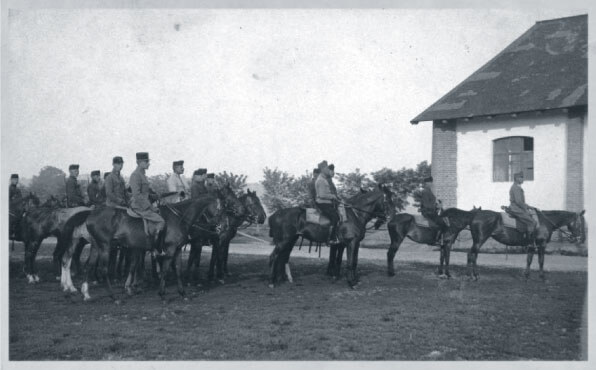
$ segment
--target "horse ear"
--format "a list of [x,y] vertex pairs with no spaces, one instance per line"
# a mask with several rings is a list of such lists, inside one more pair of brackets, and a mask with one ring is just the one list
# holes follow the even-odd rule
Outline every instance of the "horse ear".
[[585,210],[582,210],[580,214],[580,216],[583,216],[585,214]]

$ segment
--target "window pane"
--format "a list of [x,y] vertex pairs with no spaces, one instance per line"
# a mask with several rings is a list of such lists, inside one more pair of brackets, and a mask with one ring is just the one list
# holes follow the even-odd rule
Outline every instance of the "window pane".
[[509,181],[509,154],[494,154],[493,171],[493,181]]
[[529,137],[525,137],[524,140],[524,146],[523,150],[526,151],[533,151],[533,138]]

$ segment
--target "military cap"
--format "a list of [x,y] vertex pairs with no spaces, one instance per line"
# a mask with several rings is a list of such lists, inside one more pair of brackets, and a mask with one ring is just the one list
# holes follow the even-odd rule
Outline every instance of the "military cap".
[[74,170],[79,169],[79,165],[77,164],[72,164],[69,166],[69,170]]
[[424,182],[433,182],[433,177],[431,176],[427,177],[424,179]]
[[137,152],[136,155],[136,159],[139,160],[149,160],[149,156],[148,152]]
[[318,168],[314,168],[313,171],[314,174],[318,174],[322,171]]
[[184,162],[185,161],[182,160],[178,161],[174,161],[173,163],[173,167],[179,166],[183,166]]
[[198,175],[203,175],[207,173],[207,169],[203,168],[200,168],[196,171],[198,171]]
[[200,175],[200,174],[199,170],[195,170],[193,173],[193,177],[194,176]]
[[113,164],[122,164],[123,162],[123,158],[120,156],[116,156],[114,157],[113,158]]
[[215,176],[215,174],[213,173],[209,173],[208,175],[207,173],[207,178],[214,178]]
[[105,171],[104,174],[104,179],[108,177],[107,176],[111,175],[110,174],[110,171]]
[[95,170],[91,172],[91,176],[100,176],[100,172],[99,170]]
[[18,174],[11,174],[11,179],[15,178],[18,179],[19,178]]
[[521,172],[518,172],[514,174],[514,178],[523,177],[524,177],[524,175],[523,171],[519,171]]
[[323,160],[323,161],[319,163],[317,167],[320,169],[318,170],[322,170],[328,167],[328,164],[326,160]]
[[334,164],[329,164],[328,167],[330,170],[334,171],[335,167]]

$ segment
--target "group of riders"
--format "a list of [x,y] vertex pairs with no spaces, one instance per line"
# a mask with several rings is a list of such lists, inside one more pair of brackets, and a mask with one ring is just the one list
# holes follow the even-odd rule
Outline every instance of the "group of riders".
[[[200,168],[194,171],[190,185],[184,176],[184,160],[174,161],[172,166],[173,172],[167,179],[168,193],[159,194],[151,188],[146,172],[150,165],[149,153],[140,151],[136,156],[137,167],[132,173],[127,187],[121,173],[124,163],[122,156],[114,156],[112,162],[112,170],[104,173],[104,180],[101,182],[101,174],[99,170],[91,171],[91,180],[87,187],[88,200],[86,200],[78,181],[79,171],[79,164],[73,164],[69,165],[69,176],[66,182],[66,208],[74,208],[83,206],[92,207],[104,206],[115,207],[125,207],[129,208],[144,219],[154,224],[157,236],[156,248],[158,253],[163,253],[163,240],[165,236],[165,221],[159,213],[155,203],[158,199],[162,202],[169,203],[176,203],[188,199],[194,199],[206,194],[214,195],[218,188],[214,173],[207,173],[207,168]],[[11,211],[18,209],[23,199],[22,193],[18,186],[19,178],[18,174],[12,174],[9,192],[9,207]],[[11,230],[11,236],[15,230]]]
[[[150,167],[149,153],[140,151],[136,156],[137,167],[132,173],[127,187],[121,173],[124,163],[122,156],[113,157],[111,172],[104,172],[104,182],[100,178],[100,170],[91,171],[92,179],[87,188],[88,202],[84,197],[77,179],[79,175],[79,164],[69,165],[69,176],[66,182],[66,207],[71,208],[82,206],[94,206],[128,207],[147,221],[154,223],[157,234],[156,252],[162,253],[165,222],[154,203],[161,197],[151,187],[145,171]],[[313,171],[313,175],[309,188],[312,204],[320,213],[329,219],[331,225],[329,233],[328,244],[338,244],[337,231],[340,218],[337,206],[342,203],[333,180],[335,173],[335,166],[323,159]],[[184,176],[184,160],[173,161],[173,173],[166,179],[169,193],[160,195],[165,203],[175,203],[187,199],[194,199],[204,194],[212,194],[218,189],[214,173],[207,173],[207,169],[201,167],[194,172],[190,186]],[[523,172],[514,173],[514,182],[510,189],[510,205],[508,211],[524,225],[526,235],[530,236],[535,232],[537,224],[529,211],[533,208],[526,204],[522,186],[524,179]],[[447,221],[440,216],[441,204],[432,191],[433,178],[430,176],[424,179],[424,185],[420,194],[420,213],[438,227],[437,241],[448,227]],[[9,193],[11,210],[18,206],[22,200],[22,194],[17,185],[19,180],[18,174],[12,174]]]

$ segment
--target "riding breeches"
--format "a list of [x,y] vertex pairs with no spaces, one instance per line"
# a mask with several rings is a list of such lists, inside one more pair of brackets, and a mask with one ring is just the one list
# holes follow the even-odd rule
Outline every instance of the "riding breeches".
[[155,226],[158,232],[164,229],[165,225],[165,221],[162,217],[162,216],[155,212],[150,209],[140,211],[138,210],[133,210],[136,212],[141,215],[143,219],[147,220],[149,222],[155,223]]
[[424,217],[432,221],[436,224],[438,225],[441,230],[441,231],[445,231],[447,227],[447,226],[442,218],[434,212],[430,212],[426,211],[423,210],[421,213],[423,217]]
[[332,226],[336,226],[339,220],[339,216],[333,204],[325,203],[316,203],[317,206],[323,215],[330,219],[330,221]]
[[526,228],[527,232],[534,232],[535,229],[537,225],[536,222],[529,213],[526,212],[510,211],[513,216],[522,223],[523,223]]

